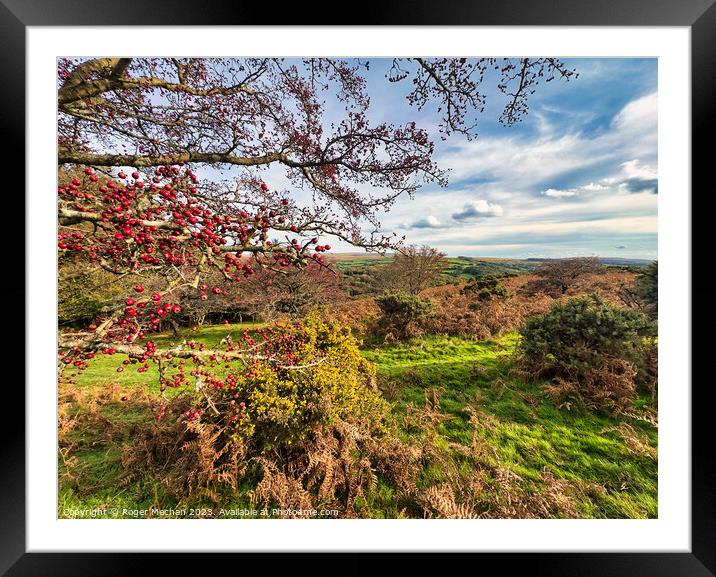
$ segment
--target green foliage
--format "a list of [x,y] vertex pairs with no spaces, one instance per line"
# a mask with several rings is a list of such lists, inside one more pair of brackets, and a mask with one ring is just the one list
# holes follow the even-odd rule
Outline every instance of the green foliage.
[[[635,381],[639,370],[644,367],[645,343],[644,336],[650,332],[651,323],[649,318],[640,311],[608,304],[596,296],[586,296],[555,303],[547,313],[527,319],[520,329],[522,339],[519,346],[522,367],[533,377],[552,377],[565,395],[588,405],[609,408],[624,408],[633,397]],[[558,393],[559,389],[551,388],[551,393]]]
[[318,427],[328,427],[339,421],[360,421],[369,429],[379,427],[385,405],[375,388],[375,370],[372,364],[361,356],[357,343],[348,330],[322,320],[316,312],[312,312],[301,322],[273,326],[272,333],[281,335],[264,354],[267,359],[252,363],[248,371],[226,380],[231,385],[220,388],[215,405],[224,408],[219,416],[212,414],[211,408],[206,405],[203,420],[222,424],[256,455],[299,443]]
[[638,296],[645,304],[644,311],[655,319],[658,315],[658,261],[653,261],[646,269],[641,276],[637,279],[636,288],[636,292]]
[[642,338],[649,325],[649,319],[641,312],[607,303],[597,296],[586,296],[555,303],[547,313],[527,319],[520,329],[521,337],[520,352],[529,363],[540,367],[542,371],[566,376],[574,372],[581,374],[601,364],[605,357],[615,357],[633,360],[641,349]]
[[483,301],[488,300],[493,297],[502,298],[507,298],[509,294],[506,288],[501,284],[500,279],[506,276],[512,275],[490,275],[488,276],[480,276],[472,278],[463,289],[463,294],[474,295],[478,301]]
[[509,276],[521,274],[529,274],[534,270],[538,263],[525,260],[507,259],[489,259],[487,260],[471,257],[448,258],[449,267],[444,271],[442,276],[446,282],[452,279],[468,280],[473,277]]
[[119,280],[116,276],[97,268],[67,257],[60,258],[58,280],[58,324],[63,325],[70,325],[89,322],[99,315],[107,313],[122,305],[130,281]]
[[[393,411],[401,418],[415,406],[424,405],[426,388],[435,387],[440,389],[440,408],[447,418],[437,426],[438,436],[436,443],[455,448],[455,453],[443,455],[447,464],[452,459],[464,459],[457,449],[477,445],[498,456],[501,463],[522,478],[525,487],[538,482],[541,473],[546,467],[559,479],[567,480],[582,489],[578,502],[579,515],[592,518],[654,518],[657,514],[657,427],[644,418],[654,410],[647,396],[637,395],[631,416],[621,415],[616,419],[608,415],[560,410],[546,400],[539,383],[524,380],[513,372],[513,352],[520,343],[517,333],[507,333],[498,339],[475,342],[465,338],[431,335],[401,343],[371,347],[364,354],[377,365],[379,386],[394,398]],[[471,409],[476,410],[482,427],[476,430],[470,419]],[[417,434],[411,429],[404,432],[407,437]]]
[[392,293],[378,297],[376,301],[382,313],[378,323],[379,331],[385,334],[389,334],[399,340],[417,334],[419,321],[429,314],[432,309],[432,302],[416,296],[403,293]]
[[[469,467],[468,474],[475,470],[464,454],[474,445],[498,456],[502,466],[520,476],[523,491],[540,491],[540,473],[547,467],[556,478],[580,488],[576,501],[579,516],[594,518],[655,518],[657,514],[657,427],[650,421],[653,410],[647,397],[638,396],[630,416],[622,415],[617,419],[590,413],[562,412],[546,401],[538,384],[524,381],[512,373],[512,353],[519,342],[516,333],[508,333],[496,340],[476,342],[465,338],[429,336],[399,344],[375,346],[361,353],[376,366],[379,387],[394,387],[392,409],[403,438],[430,453],[437,452],[444,465],[423,470],[420,485],[428,485],[435,474],[445,474],[452,467]],[[74,394],[66,399],[68,409],[92,417],[90,403],[96,405],[96,395],[117,377],[128,377],[113,402],[97,404],[97,419],[69,430],[71,443],[61,443],[58,515],[65,518],[69,509],[105,509],[105,517],[122,515],[122,509],[146,509],[158,503],[165,508],[178,507],[178,497],[167,493],[163,480],[167,471],[157,470],[156,479],[148,475],[122,487],[125,470],[120,461],[121,438],[134,444],[138,431],[155,428],[153,412],[134,401],[133,395],[146,389],[146,375],[131,371],[115,374],[116,358],[101,356],[91,362],[92,383],[78,380],[77,389],[88,395],[81,406]],[[381,517],[424,516],[405,499],[398,499],[396,483],[380,474],[377,486],[366,493],[355,514],[360,517]],[[425,388],[440,387],[440,410],[446,418],[436,425],[435,439],[425,438],[410,423],[403,425],[409,413],[425,403]],[[250,507],[249,493],[257,483],[249,477],[236,488],[219,489],[220,505],[226,509]],[[203,326],[183,336],[214,347],[227,330],[247,327]],[[180,495],[183,507],[214,507],[216,503],[200,496]],[[173,341],[168,335],[157,341],[159,349],[170,347]],[[471,424],[469,408],[475,409],[480,426]],[[506,490],[499,487],[490,491],[506,497]],[[150,399],[159,403],[158,391],[153,390]],[[120,395],[130,395],[130,402],[120,402]]]

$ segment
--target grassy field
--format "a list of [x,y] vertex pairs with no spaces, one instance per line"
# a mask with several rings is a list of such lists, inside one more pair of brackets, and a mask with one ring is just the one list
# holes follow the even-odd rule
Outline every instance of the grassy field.
[[[619,517],[640,518],[657,516],[657,464],[656,460],[657,428],[649,422],[648,413],[636,410],[633,417],[616,422],[609,418],[557,409],[542,397],[539,385],[526,383],[510,374],[513,351],[518,337],[512,332],[495,341],[473,342],[454,337],[429,337],[398,346],[367,349],[365,355],[376,364],[387,395],[396,399],[395,412],[405,411],[407,404],[424,402],[426,388],[435,390],[441,410],[449,417],[437,427],[446,442],[470,445],[474,430],[465,407],[472,407],[484,414],[490,425],[481,429],[486,441],[496,450],[500,461],[527,482],[538,482],[545,467],[556,477],[590,489],[580,502],[580,513],[586,517]],[[645,407],[649,399],[641,398],[636,407]]]
[[[363,355],[376,365],[382,394],[392,403],[395,425],[406,442],[420,443],[410,417],[427,406],[436,423],[431,441],[457,467],[469,467],[461,455],[478,442],[489,448],[489,459],[513,474],[522,491],[542,491],[546,472],[554,482],[565,483],[571,490],[577,516],[600,518],[652,518],[657,516],[657,425],[647,399],[639,399],[633,412],[619,420],[557,408],[543,397],[538,384],[525,383],[511,372],[517,335],[511,332],[496,340],[477,342],[455,337],[430,336],[395,345],[362,343]],[[124,517],[122,509],[177,506],[162,491],[161,485],[152,479],[139,479],[122,486],[121,448],[144,428],[154,426],[152,406],[160,401],[155,367],[140,375],[132,366],[117,374],[118,357],[99,356],[72,384],[60,384],[59,516],[66,516],[69,509],[104,508],[110,517]],[[399,517],[405,515],[405,506],[396,500],[391,487],[381,479],[375,490],[364,497],[361,515],[369,517]],[[230,332],[235,335],[255,325],[219,325],[184,331],[178,338],[167,334],[154,339],[161,349],[186,337],[213,347]],[[419,483],[426,487],[440,482],[444,473],[439,467],[425,467]],[[249,506],[245,491],[223,495],[225,509]],[[211,503],[196,501],[194,507],[208,507]]]
[[[475,276],[504,275],[513,275],[524,274],[532,272],[539,262],[511,259],[459,257],[446,258],[446,268],[435,281],[435,285],[454,283],[468,280]],[[377,268],[390,264],[393,260],[392,256],[366,255],[332,255],[335,268],[343,274],[349,281],[352,288],[351,294],[356,295],[371,293],[372,274]]]
[[[540,263],[541,259],[518,259],[458,256],[446,258],[447,266],[436,283],[441,284],[458,281],[468,280],[474,276],[511,275],[530,274]],[[388,256],[355,254],[351,253],[331,255],[335,268],[350,277],[355,277],[369,272],[371,268],[387,265],[392,262],[393,256]],[[649,261],[610,258],[612,259],[603,259],[605,264],[618,268],[627,267],[644,267]]]

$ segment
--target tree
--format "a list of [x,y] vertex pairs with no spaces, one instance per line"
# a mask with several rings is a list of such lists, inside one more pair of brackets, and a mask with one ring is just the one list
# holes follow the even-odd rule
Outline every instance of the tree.
[[429,286],[439,277],[441,273],[448,265],[445,254],[432,247],[426,246],[418,247],[412,244],[396,253],[393,262],[376,270],[374,283],[377,289],[382,292],[405,292],[412,295],[416,295]]
[[578,257],[574,258],[570,258],[547,260],[541,263],[535,269],[534,273],[541,278],[541,282],[535,283],[534,287],[553,291],[563,295],[581,276],[602,271],[604,267],[598,257]]
[[309,263],[305,269],[289,269],[280,272],[265,268],[241,284],[234,298],[256,316],[265,320],[272,320],[278,315],[285,315],[295,318],[305,315],[311,308],[340,300],[346,297],[342,278],[338,273],[314,263]]
[[[433,162],[434,145],[426,131],[411,121],[399,126],[383,122],[375,124],[368,117],[369,98],[362,72],[370,66],[368,61],[251,59],[103,58],[95,59],[61,59],[58,64],[58,248],[61,254],[73,254],[112,274],[133,279],[134,290],[116,307],[91,324],[85,334],[60,339],[61,362],[81,368],[96,352],[125,352],[139,362],[141,370],[161,356],[147,334],[181,311],[179,300],[192,291],[201,301],[228,294],[225,284],[239,282],[265,269],[284,272],[292,267],[327,266],[322,254],[332,248],[320,238],[328,234],[365,249],[382,251],[400,244],[396,236],[380,233],[379,214],[401,194],[413,194],[425,181],[446,185],[446,173]],[[470,138],[476,136],[476,120],[486,101],[482,87],[487,69],[494,67],[506,102],[500,121],[507,126],[519,121],[528,110],[528,97],[540,82],[560,78],[568,80],[576,75],[557,59],[407,59],[395,59],[387,80],[412,84],[407,103],[420,109],[432,103],[438,108],[437,121],[443,136],[458,132]],[[271,188],[261,174],[272,166],[282,168],[291,187],[307,189],[314,201],[302,204],[287,191]],[[220,353],[180,349],[166,353],[206,365]],[[326,116],[326,96],[343,107],[340,117],[331,122]],[[247,358],[248,352],[234,350],[222,353],[224,360]],[[220,273],[223,282],[214,284],[209,274]],[[272,362],[285,367],[287,359],[275,358]]]

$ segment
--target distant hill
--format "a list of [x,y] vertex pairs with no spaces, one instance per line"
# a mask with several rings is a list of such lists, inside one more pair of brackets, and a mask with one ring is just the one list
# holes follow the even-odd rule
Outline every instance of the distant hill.
[[[642,259],[635,259],[616,257],[600,257],[600,261],[605,265],[622,266],[647,266],[654,260]],[[526,258],[525,261],[537,263],[543,262],[549,260],[556,260],[558,259],[540,258]]]
[[[532,273],[539,264],[550,259],[538,258],[517,259],[513,258],[481,257],[458,256],[447,258],[448,266],[441,275],[437,284],[446,284],[467,280],[476,276],[505,276],[520,275]],[[334,253],[328,257],[337,269],[348,278],[351,286],[350,292],[354,295],[363,294],[370,291],[372,275],[372,270],[390,263],[394,257],[393,253],[382,255],[374,253]],[[602,263],[607,266],[629,269],[637,269],[647,266],[651,261],[643,259],[633,259],[613,257],[601,258]]]

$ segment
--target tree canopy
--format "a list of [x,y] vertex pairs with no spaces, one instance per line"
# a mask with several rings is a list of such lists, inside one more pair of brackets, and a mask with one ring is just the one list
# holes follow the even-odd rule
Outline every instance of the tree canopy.
[[[370,61],[321,58],[290,60],[272,58],[246,59],[99,58],[95,59],[61,59],[58,64],[58,209],[60,257],[73,252],[113,274],[136,277],[135,294],[99,323],[94,336],[131,342],[178,309],[173,295],[193,288],[203,299],[225,291],[220,285],[208,286],[205,281],[210,271],[220,271],[226,281],[237,282],[263,268],[278,270],[315,263],[326,266],[323,254],[332,247],[320,239],[327,234],[364,249],[381,251],[401,244],[396,235],[381,230],[379,216],[401,194],[411,195],[425,182],[447,183],[447,172],[433,161],[435,146],[428,131],[412,121],[399,125],[371,119],[366,77]],[[509,59],[395,58],[385,80],[410,86],[406,106],[435,108],[440,135],[458,134],[471,138],[477,134],[477,119],[485,107],[487,82],[495,83],[506,101],[499,121],[508,126],[520,121],[528,110],[529,97],[541,82],[572,78],[577,74],[555,58]],[[279,166],[294,189],[308,191],[312,202],[299,203],[291,190],[279,190],[265,181],[266,169]],[[164,279],[150,297],[144,291],[143,274]]]

